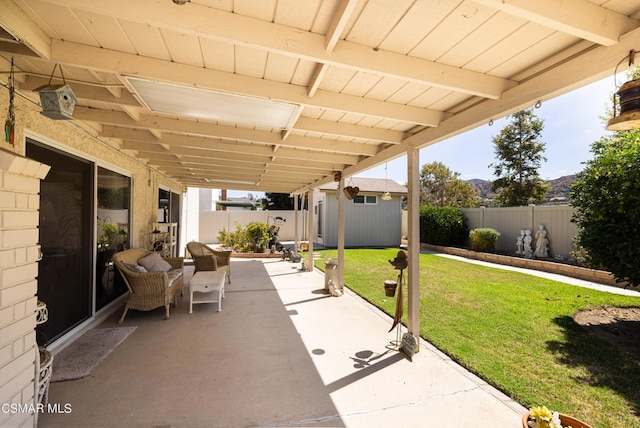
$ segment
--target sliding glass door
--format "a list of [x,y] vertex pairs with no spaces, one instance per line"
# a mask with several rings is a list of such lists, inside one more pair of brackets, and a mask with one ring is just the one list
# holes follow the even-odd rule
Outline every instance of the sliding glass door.
[[92,246],[93,216],[93,163],[56,150],[27,139],[26,156],[51,166],[51,170],[41,183],[40,202],[40,241],[43,257],[39,263],[38,280],[38,299],[47,304],[49,317],[48,322],[38,326],[38,342],[42,344],[51,342],[85,320],[92,316],[93,252]]
[[96,167],[94,163],[27,138],[26,156],[51,166],[51,170],[41,184],[39,237],[44,259],[39,262],[38,283],[38,298],[48,305],[49,321],[38,326],[38,342],[42,344],[52,342],[89,318],[96,312],[127,292],[126,286],[114,268],[111,258],[115,252],[128,248],[130,244],[129,232],[130,228],[131,178],[103,167]]

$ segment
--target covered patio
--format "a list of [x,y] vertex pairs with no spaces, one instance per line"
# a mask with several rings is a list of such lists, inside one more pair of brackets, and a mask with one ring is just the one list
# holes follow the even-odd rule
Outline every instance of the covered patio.
[[[0,403],[33,404],[38,350],[35,310],[40,299],[47,302],[51,314],[46,329],[55,349],[119,310],[125,293],[109,281],[109,254],[126,247],[147,247],[158,223],[171,223],[175,232],[194,217],[188,210],[187,187],[286,193],[298,200],[306,195],[310,214],[318,208],[313,189],[337,180],[339,282],[343,282],[345,179],[401,156],[407,157],[408,213],[408,333],[419,337],[419,189],[420,149],[631,67],[640,39],[640,0],[511,1],[497,0],[270,0],[0,0],[0,111],[8,112],[0,159]],[[91,421],[93,411],[116,418],[121,414],[99,405],[125,393],[145,399],[157,393],[159,406],[128,400],[129,416],[158,418],[157,424],[190,425],[162,417],[176,404],[198,403],[199,391],[233,373],[236,392],[208,394],[206,404],[190,407],[212,412],[212,402],[260,393],[276,384],[274,373],[282,373],[288,395],[295,385],[309,384],[319,408],[282,405],[276,394],[268,395],[270,416],[220,405],[218,415],[248,418],[238,424],[273,424],[343,415],[317,424],[346,422],[381,406],[368,403],[375,388],[358,388],[408,362],[384,351],[390,337],[360,339],[349,298],[331,300],[315,293],[315,273],[271,275],[274,262],[259,278],[230,286],[227,308],[219,315],[199,306],[192,317],[184,315],[184,298],[169,323],[131,314],[127,322],[140,321],[138,330],[91,379],[73,383],[90,384],[71,417]],[[419,365],[442,357],[420,351],[414,360],[412,374],[390,396],[437,381],[439,372]],[[52,111],[43,91],[63,87],[66,101],[78,99],[73,111]],[[131,379],[135,370],[167,381],[160,390],[145,382],[118,385],[111,379]],[[34,412],[0,414],[0,423],[27,427],[35,422]],[[274,326],[259,335],[244,327],[253,315]],[[309,255],[313,253],[319,217],[311,214],[308,223]],[[321,305],[312,324],[296,313]],[[188,237],[178,233],[171,244],[181,254]],[[208,343],[228,352],[215,359],[203,344]],[[331,334],[348,335],[342,345],[332,348]],[[51,391],[66,400],[67,385],[54,385]],[[44,415],[42,421],[63,424],[64,415]],[[241,372],[266,367],[243,382]],[[277,349],[276,364],[261,355]],[[452,398],[436,388],[430,397]],[[193,335],[202,340],[176,347]],[[452,394],[462,398],[469,390],[465,386]],[[424,394],[411,398],[424,405]],[[285,280],[302,276],[293,286]],[[244,322],[223,322],[234,317]]]
[[285,426],[363,427],[416,426],[477,426],[489,421],[496,427],[517,427],[525,409],[459,366],[427,343],[410,362],[405,354],[386,347],[397,337],[395,331],[388,333],[392,319],[350,292],[337,300],[325,293],[323,274],[318,271],[303,273],[298,270],[299,265],[277,259],[239,259],[233,261],[234,279],[227,289],[222,312],[217,312],[217,304],[199,305],[188,315],[188,297],[184,296],[168,321],[164,321],[162,309],[149,313],[132,311],[122,325],[117,324],[118,314],[114,314],[95,328],[138,326],[88,378],[50,384],[49,402],[71,405],[71,413],[41,413],[39,427],[252,427]]

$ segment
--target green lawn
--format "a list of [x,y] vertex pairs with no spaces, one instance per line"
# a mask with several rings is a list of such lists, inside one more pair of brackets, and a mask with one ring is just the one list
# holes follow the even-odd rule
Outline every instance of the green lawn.
[[[460,364],[495,386],[526,407],[541,405],[579,418],[595,427],[640,427],[640,361],[588,333],[572,319],[572,315],[580,309],[609,305],[627,307],[640,305],[640,298],[623,296],[577,287],[529,275],[457,261],[433,255],[420,254],[420,323],[421,335]],[[383,286],[385,279],[396,279],[398,272],[386,261],[395,257],[397,249],[345,250],[345,284],[368,301],[390,314],[394,314],[395,298],[385,297]],[[324,270],[324,259],[337,256],[336,250],[321,250],[322,260],[316,260],[316,266]]]

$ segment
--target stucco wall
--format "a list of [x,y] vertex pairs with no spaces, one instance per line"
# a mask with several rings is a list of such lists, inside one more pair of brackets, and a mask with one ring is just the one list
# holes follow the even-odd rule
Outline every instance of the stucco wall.
[[[16,95],[15,102],[16,127],[15,134],[15,148],[1,139],[0,147],[24,156],[26,137],[70,151],[74,154],[95,162],[99,165],[123,171],[132,176],[132,193],[133,197],[131,233],[132,246],[142,246],[144,242],[144,234],[150,231],[150,225],[157,220],[158,187],[163,187],[182,195],[183,189],[180,184],[156,172],[136,159],[133,153],[120,150],[116,142],[106,138],[95,136],[95,131],[82,129],[79,122],[71,121],[54,121],[40,114],[40,107]],[[0,101],[0,111],[6,112],[8,108],[8,96],[1,96]]]
[[[37,296],[38,221],[39,181],[46,175],[29,167],[42,164],[27,160],[25,170],[20,172],[25,178],[19,180],[13,171],[8,172],[0,164],[0,183],[9,184],[9,191],[0,190],[0,404],[34,404],[34,377],[36,364],[35,315]],[[5,158],[25,154],[25,142],[27,137],[125,174],[132,176],[133,195],[131,234],[132,246],[141,246],[144,242],[144,234],[149,231],[151,223],[157,220],[158,187],[162,186],[182,195],[182,187],[176,182],[155,172],[140,162],[132,155],[119,150],[115,142],[96,137],[95,132],[81,128],[79,123],[72,121],[54,121],[40,114],[40,107],[16,94],[15,99],[15,112],[16,122],[14,146],[5,141],[3,131],[0,140],[0,148],[6,151]],[[0,413],[0,426],[35,426],[37,414],[20,406],[17,412]],[[3,90],[0,99],[0,111],[7,112],[9,105],[8,92]]]

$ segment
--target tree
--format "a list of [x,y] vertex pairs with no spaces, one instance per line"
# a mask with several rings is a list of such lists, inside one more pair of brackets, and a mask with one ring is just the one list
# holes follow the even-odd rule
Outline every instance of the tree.
[[420,204],[424,205],[444,207],[444,206],[463,207],[469,207],[476,206],[479,201],[478,193],[471,184],[463,181],[458,178],[460,174],[452,171],[441,162],[435,162],[423,165],[420,177]]
[[263,201],[263,208],[271,210],[294,210],[294,203],[293,199],[289,194],[283,193],[276,193],[266,192]]
[[501,130],[500,134],[491,139],[495,146],[495,153],[498,160],[489,166],[494,168],[494,175],[499,178],[492,182],[492,191],[499,192],[496,199],[500,206],[519,206],[542,201],[550,186],[539,177],[538,169],[546,159],[543,155],[546,144],[539,140],[543,127],[543,121],[535,116],[531,108],[512,114],[512,122]]
[[[584,249],[586,261],[592,266],[610,271],[618,282],[628,282],[634,286],[640,285],[640,270],[637,263],[640,257],[640,129],[626,131],[621,131],[604,136],[590,147],[594,157],[585,163],[586,167],[578,176],[571,189],[571,203],[576,209],[573,220],[579,227],[576,243],[579,249]],[[640,78],[640,68],[637,67],[627,75],[631,78]],[[610,111],[605,119],[612,117]]]
[[590,148],[595,158],[586,162],[586,168],[580,173],[571,190],[571,203],[576,209],[573,219],[579,226],[576,244],[586,250],[586,261],[592,266],[610,271],[619,282],[627,281],[635,286],[640,285],[640,269],[637,264],[640,257],[640,150],[640,130],[618,132],[613,136],[605,135]]
[[[265,197],[260,200],[262,209],[275,210],[294,210],[294,198],[287,193],[276,193],[266,192]],[[308,202],[307,198],[303,198],[303,199],[299,201],[298,209],[308,209]]]

